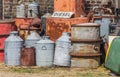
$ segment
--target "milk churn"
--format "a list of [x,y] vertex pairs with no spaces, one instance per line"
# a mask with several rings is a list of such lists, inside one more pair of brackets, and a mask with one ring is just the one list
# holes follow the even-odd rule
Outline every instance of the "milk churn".
[[16,17],[19,18],[24,18],[25,16],[25,5],[23,4],[19,4],[21,5],[16,6]]
[[32,17],[32,18],[36,17],[39,13],[39,4],[35,1],[34,1],[28,5],[28,17]]
[[25,42],[25,46],[28,47],[32,47],[35,43],[41,39],[40,35],[35,31],[33,31],[27,38]]
[[69,53],[70,51],[71,43],[69,35],[69,33],[65,32],[64,32],[60,38],[56,41],[55,54],[54,61],[54,65],[63,66],[70,66],[70,57]]
[[22,48],[20,61],[21,61],[21,65],[26,66],[35,66],[36,62],[35,64],[35,48],[31,47],[27,48]]
[[19,65],[20,65],[20,52],[23,45],[23,40],[18,36],[18,32],[17,31],[13,31],[9,34],[11,35],[5,40],[5,48],[4,46],[5,50],[4,48],[5,52],[5,64],[8,65],[14,66]]
[[51,67],[53,64],[54,50],[54,42],[50,40],[48,36],[44,36],[43,39],[42,39],[36,43],[36,47],[35,45],[36,51],[36,64],[37,66],[46,67],[44,66]]

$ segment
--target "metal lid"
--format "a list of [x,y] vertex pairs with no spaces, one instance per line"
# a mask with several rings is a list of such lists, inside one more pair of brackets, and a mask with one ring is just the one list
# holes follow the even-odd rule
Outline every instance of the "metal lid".
[[40,40],[41,38],[39,34],[35,31],[33,31],[27,38],[26,40]]
[[44,36],[42,40],[41,38],[41,40],[37,42],[37,44],[44,43],[54,43],[54,42],[50,40],[48,36]]
[[73,27],[100,27],[100,24],[96,23],[83,23],[81,24],[75,24],[71,26]]
[[9,34],[11,35],[5,40],[5,42],[14,41],[23,41],[18,35],[18,31],[13,31]]

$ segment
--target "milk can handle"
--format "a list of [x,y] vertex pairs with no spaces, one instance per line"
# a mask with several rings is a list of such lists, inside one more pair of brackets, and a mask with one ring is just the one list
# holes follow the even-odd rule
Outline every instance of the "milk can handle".
[[42,50],[47,50],[47,47],[46,46],[42,46]]

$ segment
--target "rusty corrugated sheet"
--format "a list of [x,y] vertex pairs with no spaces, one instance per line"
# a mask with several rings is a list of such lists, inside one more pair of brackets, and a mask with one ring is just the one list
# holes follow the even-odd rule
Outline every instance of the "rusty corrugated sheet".
[[71,26],[72,24],[76,24],[88,22],[88,19],[86,18],[73,18],[69,19],[61,18],[47,18],[46,29],[46,35],[50,36],[51,40],[55,41],[57,39],[61,36],[63,32],[71,32]]

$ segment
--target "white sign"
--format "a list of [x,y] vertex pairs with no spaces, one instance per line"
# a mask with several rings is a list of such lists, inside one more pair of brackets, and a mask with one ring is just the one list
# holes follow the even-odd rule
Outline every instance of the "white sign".
[[52,17],[59,18],[71,18],[74,13],[72,12],[54,12],[52,16]]

